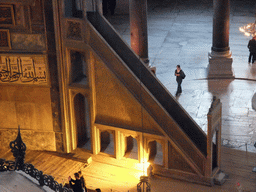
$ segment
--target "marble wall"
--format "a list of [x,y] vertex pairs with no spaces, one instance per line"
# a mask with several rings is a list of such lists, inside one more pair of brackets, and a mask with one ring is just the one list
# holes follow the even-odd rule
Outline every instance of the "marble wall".
[[[8,8],[12,22],[7,25],[0,22],[0,28],[8,31],[10,35],[10,47],[6,48],[0,48],[3,52],[0,70],[0,78],[4,81],[0,81],[0,146],[9,147],[9,142],[16,138],[16,130],[20,124],[22,137],[24,141],[29,149],[44,150],[56,150],[56,145],[59,151],[63,151],[63,139],[60,121],[60,104],[59,97],[57,64],[56,55],[55,38],[53,18],[52,0],[27,0],[21,1],[14,0],[0,2],[0,7],[4,9]],[[33,59],[36,55],[43,58],[44,62],[37,62]],[[43,82],[37,77],[40,72],[47,78]],[[27,57],[27,61],[21,59]],[[42,73],[42,68],[46,69]],[[4,63],[8,64],[5,68]],[[12,60],[8,58],[15,58]],[[6,17],[2,15],[0,17]]]
[[[23,141],[26,145],[27,149],[34,150],[41,150],[54,151],[56,150],[55,141],[55,133],[53,132],[36,131],[32,130],[22,130],[21,128],[21,136]],[[0,136],[1,144],[1,148],[9,148],[9,146],[10,142],[15,140],[17,136],[18,130],[19,129],[0,129]]]
[[12,49],[21,50],[39,51],[43,51],[46,50],[46,44],[44,35],[40,34],[20,34],[15,33],[11,34],[11,39]]
[[25,143],[29,146],[30,149],[53,150],[55,149],[55,134],[53,131],[52,115],[50,95],[50,89],[46,87],[16,86],[9,86],[1,85],[0,88],[0,130],[1,135],[0,136],[1,146],[5,147],[6,145],[8,148],[8,143],[14,139],[16,132],[16,129],[20,124],[21,130],[24,134]]

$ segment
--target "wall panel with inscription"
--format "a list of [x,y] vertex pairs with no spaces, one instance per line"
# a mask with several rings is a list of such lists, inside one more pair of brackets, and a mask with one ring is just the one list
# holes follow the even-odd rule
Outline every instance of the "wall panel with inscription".
[[0,54],[0,83],[22,84],[48,85],[48,78],[47,61],[47,57],[44,55],[6,55]]
[[56,52],[53,4],[53,0],[1,0],[0,5],[0,97],[0,125],[0,146],[7,147],[10,141],[13,140],[12,136],[19,124],[24,141],[30,149],[45,150],[54,150],[63,151],[64,149],[62,132],[59,90],[58,70]]

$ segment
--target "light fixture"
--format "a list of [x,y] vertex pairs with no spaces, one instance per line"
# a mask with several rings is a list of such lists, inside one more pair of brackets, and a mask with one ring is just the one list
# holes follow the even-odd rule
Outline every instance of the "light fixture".
[[243,33],[244,33],[245,36],[255,36],[256,34],[255,28],[256,22],[256,20],[254,23],[250,23],[244,26],[239,28],[239,31]]
[[140,179],[140,183],[137,184],[137,192],[151,192],[151,187],[148,181],[148,177],[146,176],[141,176]]

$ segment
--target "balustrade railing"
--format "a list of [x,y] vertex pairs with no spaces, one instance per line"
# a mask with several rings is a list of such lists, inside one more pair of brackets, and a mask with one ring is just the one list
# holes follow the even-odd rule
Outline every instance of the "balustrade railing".
[[18,135],[16,139],[14,141],[10,142],[10,147],[13,154],[15,158],[15,161],[11,161],[0,158],[0,172],[7,171],[11,171],[20,170],[24,172],[34,178],[39,182],[40,186],[47,186],[51,189],[57,192],[73,192],[73,190],[69,188],[65,187],[60,183],[57,182],[52,176],[45,174],[41,171],[35,168],[34,165],[28,163],[24,163],[25,159],[25,155],[26,147],[25,143],[22,141],[20,133],[20,126],[18,129]]

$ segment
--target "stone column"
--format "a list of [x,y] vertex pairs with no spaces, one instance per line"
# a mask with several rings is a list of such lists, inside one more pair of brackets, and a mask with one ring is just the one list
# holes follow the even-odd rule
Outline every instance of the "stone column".
[[148,44],[147,25],[147,0],[129,0],[130,23],[131,39],[131,46],[134,51],[147,65],[149,64],[148,57]]
[[[92,4],[93,4],[93,10],[99,12],[97,13],[103,14],[103,11],[102,0],[94,0]],[[86,3],[88,3],[87,1]]]
[[233,76],[232,65],[232,61],[231,54],[229,46],[229,28],[230,4],[230,0],[213,0],[214,15],[213,18],[213,30],[212,49],[210,54],[209,52],[209,66],[208,77],[211,78],[218,78],[222,77],[227,78],[232,78]]

